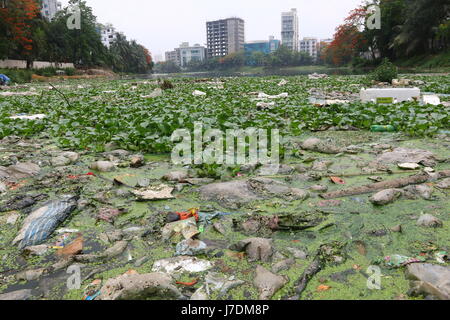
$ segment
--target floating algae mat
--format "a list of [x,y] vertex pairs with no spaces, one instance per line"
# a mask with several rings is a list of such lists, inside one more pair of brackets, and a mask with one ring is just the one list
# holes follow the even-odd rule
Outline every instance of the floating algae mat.
[[[39,95],[1,97],[0,145],[0,299],[106,299],[110,298],[163,299],[186,298],[256,300],[262,296],[271,299],[423,299],[432,293],[422,288],[412,288],[407,270],[413,264],[423,264],[413,270],[415,276],[426,282],[429,272],[445,278],[450,250],[449,184],[450,135],[437,132],[449,130],[449,110],[442,106],[422,106],[413,102],[400,103],[390,109],[374,103],[364,104],[353,99],[365,84],[361,77],[339,76],[316,80],[300,77],[286,77],[287,84],[279,88],[280,77],[210,79],[222,82],[223,88],[209,88],[210,84],[188,79],[173,79],[174,88],[157,97],[144,98],[158,87],[156,83],[140,81],[132,91],[128,81],[88,81],[89,90],[77,89],[78,81],[67,81],[62,89],[75,109],[69,109],[61,98],[43,86],[35,85]],[[171,162],[172,143],[169,136],[177,129],[192,128],[195,121],[206,123],[208,128],[279,128],[283,139],[281,165],[277,173],[262,176],[261,167],[233,165],[176,165]],[[76,196],[74,210],[49,228],[44,237],[21,248],[13,243],[30,214],[52,202],[62,201],[66,195]],[[421,182],[413,185],[395,185],[397,197],[386,200],[384,205],[374,205],[372,198],[379,190],[339,197],[327,197],[336,192],[409,180],[418,176]],[[334,91],[349,103],[319,107],[308,103],[312,90],[331,100]],[[275,96],[287,92],[270,109],[258,108],[252,91]],[[126,277],[158,283],[165,293],[154,288],[128,288],[137,294],[128,296]],[[81,269],[81,287],[67,288],[68,270],[80,265]],[[29,114],[46,113],[46,118],[24,121],[7,119],[11,115],[25,112]],[[170,229],[170,224],[183,225],[182,220],[189,221],[191,239],[186,240],[181,228]],[[381,271],[379,291],[369,286],[374,267]],[[369,132],[373,125],[395,126],[397,132]],[[449,82],[445,76],[422,77],[424,90],[430,81]],[[261,279],[272,279],[270,290],[261,295]],[[109,162],[104,171],[90,169],[91,164],[98,161]],[[108,291],[106,283],[124,284],[123,291]],[[400,163],[416,163],[417,171],[398,168]],[[70,254],[70,244],[81,237],[84,243]],[[185,252],[196,256],[176,256],[177,246]],[[69,256],[64,259],[56,252],[65,248]],[[195,90],[204,91],[206,96],[192,96]],[[438,297],[446,295],[445,288],[439,288]],[[113,100],[106,92],[116,90]],[[334,152],[324,153],[323,145]],[[14,171],[19,162],[20,173]]]

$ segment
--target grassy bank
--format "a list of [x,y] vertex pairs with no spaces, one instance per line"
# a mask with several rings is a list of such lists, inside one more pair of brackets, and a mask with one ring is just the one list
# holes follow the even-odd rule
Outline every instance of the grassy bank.
[[442,53],[433,55],[422,55],[396,61],[395,64],[401,68],[401,69],[405,68],[425,72],[450,72],[450,51]]

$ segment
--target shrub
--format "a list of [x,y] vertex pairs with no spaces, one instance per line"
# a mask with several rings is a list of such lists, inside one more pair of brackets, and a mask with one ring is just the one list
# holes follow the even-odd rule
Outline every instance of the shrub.
[[388,58],[385,58],[381,64],[375,69],[371,75],[372,80],[375,80],[381,82],[386,82],[391,83],[394,78],[395,80],[398,76],[398,69],[395,65],[390,62]]

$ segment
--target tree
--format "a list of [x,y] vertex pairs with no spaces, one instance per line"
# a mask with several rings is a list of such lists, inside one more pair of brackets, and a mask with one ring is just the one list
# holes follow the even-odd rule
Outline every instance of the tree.
[[3,1],[0,7],[0,19],[2,23],[0,27],[4,32],[2,41],[8,42],[1,46],[2,54],[4,56],[8,56],[12,54],[23,56],[27,58],[30,56],[33,49],[32,28],[32,22],[39,14],[39,2],[36,0],[16,0],[14,1]]

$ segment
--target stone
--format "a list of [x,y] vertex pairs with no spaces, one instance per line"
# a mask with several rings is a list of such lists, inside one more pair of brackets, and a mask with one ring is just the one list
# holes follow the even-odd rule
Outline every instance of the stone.
[[0,295],[0,301],[18,301],[27,300],[32,297],[32,290],[30,289],[22,289],[24,290],[19,290],[7,293],[1,294]]
[[295,260],[293,259],[286,259],[281,261],[280,261],[273,265],[272,268],[272,272],[277,273],[281,271],[288,270],[295,264]]
[[425,215],[421,215],[417,222],[417,225],[425,227],[429,227],[434,228],[442,227],[443,225],[442,221],[430,214],[423,214]]
[[436,187],[442,189],[450,189],[450,178],[447,178],[443,180],[436,184]]
[[253,283],[258,289],[260,294],[259,297],[260,300],[267,300],[271,299],[274,294],[285,285],[288,281],[287,277],[280,276],[273,273],[269,271],[263,267],[258,265],[256,268],[256,276]]
[[326,192],[328,191],[328,187],[327,186],[319,185],[314,185],[310,187],[310,190],[314,192],[321,193]]
[[91,169],[96,170],[102,172],[107,172],[114,171],[116,168],[115,164],[109,161],[98,161],[93,163],[92,163],[90,167]]
[[240,251],[240,252],[245,251],[247,255],[250,262],[255,261],[261,261],[266,262],[270,261],[273,254],[273,249],[272,245],[273,241],[272,239],[260,238],[250,238],[241,241],[229,247],[231,250]]
[[45,270],[44,268],[38,268],[40,269],[28,270],[27,270],[17,273],[15,277],[16,277],[16,279],[20,281],[21,280],[31,281],[39,279],[43,274],[44,274]]
[[446,266],[435,265],[427,263],[416,263],[408,265],[406,273],[409,279],[414,281],[412,291],[419,294],[423,293],[432,295],[442,300],[450,300],[450,267]]
[[80,157],[78,153],[74,152],[66,151],[68,152],[62,152],[60,156],[64,157],[70,160],[72,164],[79,160],[79,156]]
[[391,164],[407,163],[411,163],[422,164],[429,167],[435,167],[437,163],[436,159],[433,153],[425,150],[418,149],[396,148],[394,150],[385,152],[380,155],[376,160],[380,163]]
[[130,158],[130,166],[134,168],[137,168],[143,166],[145,164],[145,160],[143,155],[132,155]]
[[342,152],[343,150],[342,149],[335,146],[334,144],[326,142],[320,139],[316,138],[310,138],[306,140],[300,145],[302,149],[310,151],[313,151],[321,153],[330,154],[337,154]]
[[113,279],[108,280],[101,289],[99,300],[129,300],[168,299],[186,299],[174,284],[171,276],[167,274],[156,272],[157,273],[139,274],[125,274]]
[[393,202],[399,198],[402,194],[402,190],[398,189],[387,189],[379,192],[375,194],[369,199],[372,204],[377,205],[384,205],[389,204]]
[[289,247],[285,249],[291,253],[293,257],[297,259],[306,260],[308,256],[308,254],[302,250],[295,248]]
[[15,179],[17,180],[29,178],[38,175],[40,171],[40,167],[37,165],[33,163],[29,162],[26,162],[22,163],[18,163],[15,165],[10,166],[6,168],[0,166],[0,179]]
[[174,182],[181,182],[185,180],[189,177],[187,172],[183,171],[173,171],[163,176],[163,180]]
[[415,163],[399,163],[398,166],[400,169],[409,170],[416,170],[420,169],[421,166],[419,164]]
[[57,167],[67,166],[71,164],[71,160],[70,159],[63,156],[58,156],[53,158],[52,157],[51,164],[52,162],[52,166]]

